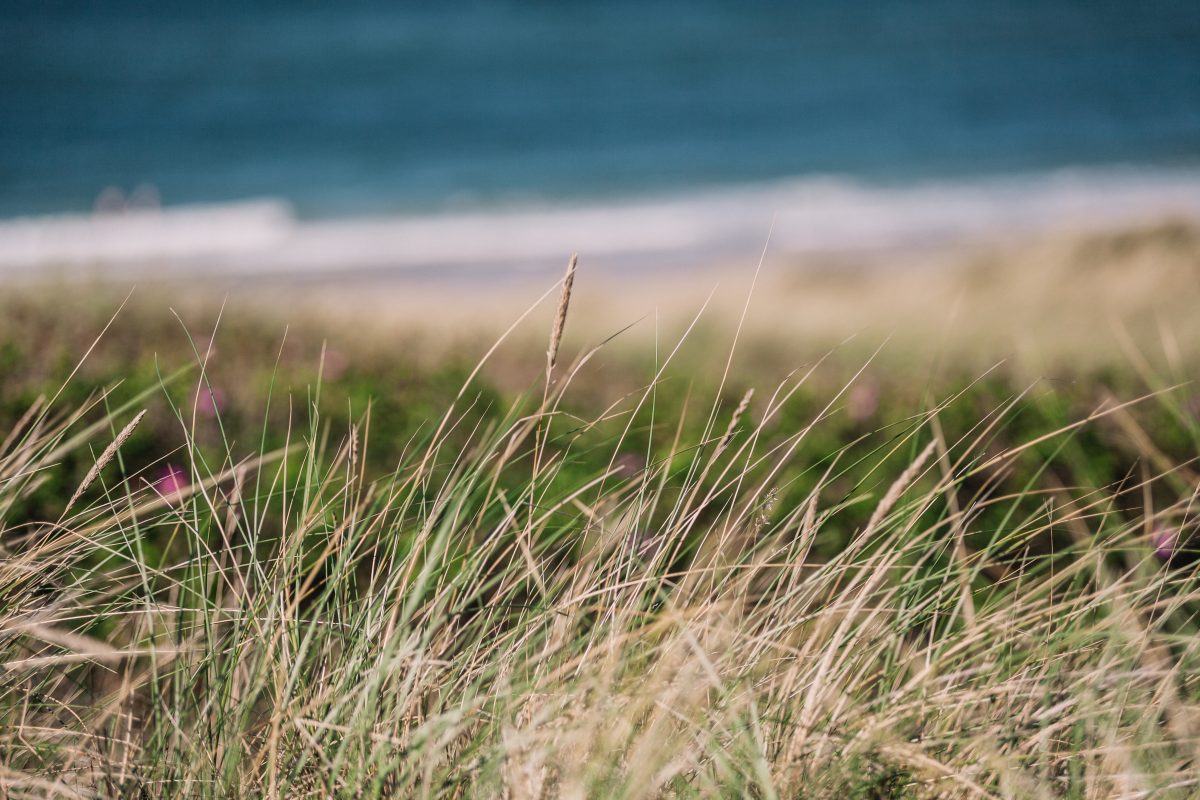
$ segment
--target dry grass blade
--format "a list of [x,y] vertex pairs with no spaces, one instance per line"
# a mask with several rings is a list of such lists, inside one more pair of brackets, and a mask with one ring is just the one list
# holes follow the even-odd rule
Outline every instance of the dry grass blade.
[[98,654],[108,657],[118,655],[119,651],[114,647],[103,641],[93,637],[35,622],[30,622],[10,629],[77,654]]
[[911,483],[920,473],[926,461],[933,452],[937,445],[936,439],[927,444],[917,457],[893,483],[873,513],[863,533],[864,537],[869,536],[878,526],[891,510]]
[[0,443],[0,457],[9,452],[10,448],[30,423],[41,410],[45,402],[45,396],[41,395],[31,404],[29,408],[12,427],[10,431],[2,443]]
[[578,258],[578,254],[572,254],[567,267],[562,283],[562,289],[550,337],[547,355],[547,379],[556,364],[559,349],[565,326],[573,285]]
[[120,431],[112,442],[108,445],[88,472],[68,502],[63,512],[69,511],[83,494],[98,477],[103,468],[115,457],[121,447],[131,436],[147,412],[142,410]]
[[750,388],[744,395],[731,418],[728,426],[717,448],[718,453],[724,450],[732,439],[735,433],[743,415],[747,410],[750,402],[754,394],[754,389]]

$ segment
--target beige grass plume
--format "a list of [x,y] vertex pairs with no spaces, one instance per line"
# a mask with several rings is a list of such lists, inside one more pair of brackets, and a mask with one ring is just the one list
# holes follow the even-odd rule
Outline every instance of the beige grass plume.
[[754,394],[754,389],[750,388],[744,395],[732,416],[726,431],[718,445],[717,452],[720,453],[726,448],[731,441],[735,433],[743,415],[747,411],[750,402]]
[[146,413],[146,410],[142,410],[119,432],[115,438],[102,452],[96,462],[89,470],[64,509],[64,513],[69,510],[96,479],[105,466],[115,457],[120,448],[130,437]]
[[563,279],[562,288],[555,318],[551,332],[547,354],[547,381],[557,361],[558,352],[563,334],[570,301],[578,258],[578,254],[572,254]]
[[917,457],[893,483],[875,510],[862,534],[864,538],[872,533],[883,520],[908,487],[920,473],[926,461],[934,450],[937,444],[936,439],[928,444]]

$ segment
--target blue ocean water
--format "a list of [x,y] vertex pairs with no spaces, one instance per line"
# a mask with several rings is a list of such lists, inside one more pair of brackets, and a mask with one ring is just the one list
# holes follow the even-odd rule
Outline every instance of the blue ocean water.
[[445,2],[434,4],[367,2],[4,2],[0,30],[0,217],[90,210],[103,187],[153,185],[166,205],[280,197],[306,218],[421,212],[564,200],[593,202],[816,175],[890,184],[1099,165],[1194,167],[1200,164],[1200,2],[1075,0],[798,0],[787,2],[639,0],[635,2]]

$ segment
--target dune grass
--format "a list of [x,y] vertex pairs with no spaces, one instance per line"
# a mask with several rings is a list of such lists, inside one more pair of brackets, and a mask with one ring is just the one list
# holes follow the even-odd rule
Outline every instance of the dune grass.
[[[1019,391],[989,407],[968,383],[943,397],[895,409],[891,421],[841,428],[855,384],[832,389],[819,405],[795,407],[816,368],[730,399],[724,352],[709,383],[688,393],[671,384],[673,345],[662,348],[651,381],[587,416],[575,382],[603,349],[567,361],[559,347],[569,293],[564,291],[545,362],[530,373],[531,390],[504,401],[470,369],[439,411],[400,441],[363,406],[330,425],[317,378],[308,393],[267,392],[257,441],[226,427],[214,400],[208,345],[195,346],[196,368],[64,406],[54,385],[4,432],[0,465],[0,796],[177,798],[426,797],[1072,797],[1194,797],[1200,790],[1200,648],[1195,619],[1200,588],[1190,561],[1200,432],[1184,392],[1161,384],[1101,401],[1068,418],[1062,395]],[[133,451],[163,398],[172,401],[178,472]],[[1151,427],[1138,415],[1149,408],[1170,426]],[[379,448],[390,454],[387,469],[368,455]],[[71,484],[51,477],[72,463]]]

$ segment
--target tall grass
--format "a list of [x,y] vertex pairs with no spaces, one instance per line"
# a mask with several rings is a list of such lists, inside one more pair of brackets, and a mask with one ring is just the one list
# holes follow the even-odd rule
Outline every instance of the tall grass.
[[[1088,486],[1065,458],[1040,461],[1012,491],[1013,466],[1048,447],[1063,449],[1088,425],[1126,412],[1114,402],[1086,419],[997,450],[992,434],[1006,420],[1003,408],[947,439],[939,405],[915,414],[875,457],[884,490],[832,491],[843,454],[834,451],[799,498],[790,466],[839,399],[805,425],[778,431],[779,411],[806,376],[783,383],[756,409],[748,393],[731,417],[717,403],[698,412],[700,423],[671,419],[643,467],[621,462],[634,410],[655,406],[658,380],[590,422],[569,414],[572,377],[591,352],[554,376],[562,319],[547,357],[546,384],[476,429],[468,387],[383,477],[366,470],[371,417],[334,436],[313,408],[296,412],[285,448],[241,454],[228,442],[216,459],[197,444],[186,409],[179,412],[186,476],[166,482],[120,464],[144,395],[84,426],[88,409],[62,416],[42,402],[6,436],[0,456],[0,796],[173,798],[430,797],[1191,797],[1200,792],[1200,646],[1194,619],[1199,587],[1181,552],[1156,550],[1155,531],[1172,531],[1180,548],[1193,524],[1196,483],[1158,456],[1120,486]],[[64,455],[93,445],[122,471],[99,465],[57,519],[15,520],[14,513]],[[611,427],[608,460],[577,457],[591,431]],[[848,525],[850,541],[830,554],[820,541]]]

